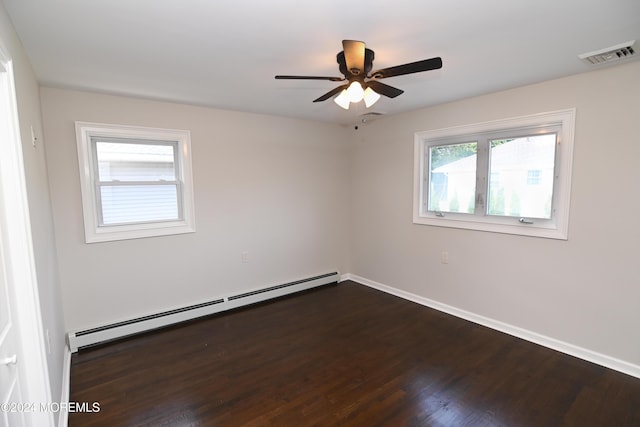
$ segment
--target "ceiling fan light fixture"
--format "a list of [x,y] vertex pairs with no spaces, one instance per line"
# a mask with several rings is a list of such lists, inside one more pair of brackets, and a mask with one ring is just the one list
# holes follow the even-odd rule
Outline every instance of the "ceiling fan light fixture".
[[342,108],[348,111],[350,102],[346,89],[345,89],[341,91],[341,92],[335,99],[334,97],[334,102]]
[[380,82],[380,79],[423,72],[442,68],[442,58],[436,57],[372,71],[374,56],[374,51],[365,47],[365,42],[353,40],[343,40],[343,50],[336,55],[339,70],[343,77],[283,75],[276,75],[275,79],[306,80],[324,80],[344,83],[312,101],[321,102],[332,98],[342,109],[349,109],[350,103],[357,103],[365,99],[366,108],[373,106],[379,99],[381,95],[390,98],[394,98],[401,95],[404,91]]
[[352,82],[346,90],[346,94],[348,97],[349,101],[355,103],[360,102],[363,98],[364,94],[364,90],[360,82],[356,80]]
[[380,99],[381,95],[377,93],[372,89],[368,86],[367,88],[364,92],[363,96],[366,107],[367,108],[371,107],[373,105]]

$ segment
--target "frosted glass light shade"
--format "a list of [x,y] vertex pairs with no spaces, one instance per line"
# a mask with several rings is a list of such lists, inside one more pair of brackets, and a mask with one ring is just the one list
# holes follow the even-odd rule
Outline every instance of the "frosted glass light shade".
[[334,97],[334,102],[341,107],[346,110],[348,110],[350,102],[347,94],[347,90],[345,88],[335,99]]
[[365,90],[363,95],[365,104],[367,108],[371,107],[373,105],[379,100],[381,96],[368,86],[366,90]]
[[350,85],[346,90],[349,101],[355,103],[359,102],[363,99],[364,91],[361,84],[357,81],[353,81]]

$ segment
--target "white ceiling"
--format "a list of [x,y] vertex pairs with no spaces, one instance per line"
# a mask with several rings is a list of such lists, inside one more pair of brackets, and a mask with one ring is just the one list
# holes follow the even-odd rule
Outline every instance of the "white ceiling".
[[[640,40],[640,0],[398,0],[394,2],[378,0],[319,0],[314,2],[290,0],[3,0],[42,85],[90,90],[236,110],[350,124],[369,111],[391,114],[587,71],[598,67],[585,64],[576,55],[633,40]],[[383,98],[368,111],[361,105],[347,112],[330,101],[311,103],[340,82],[275,80],[275,74],[340,76],[336,59],[343,39],[363,40],[375,53],[374,70],[437,56],[443,57],[443,69],[387,79],[383,81],[406,92],[395,99]]]

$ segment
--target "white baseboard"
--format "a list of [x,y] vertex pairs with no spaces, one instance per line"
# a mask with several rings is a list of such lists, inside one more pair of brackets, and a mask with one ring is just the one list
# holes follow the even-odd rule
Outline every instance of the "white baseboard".
[[457,308],[408,292],[389,286],[352,274],[344,274],[340,276],[340,281],[350,280],[399,297],[452,315],[490,328],[549,348],[635,377],[640,379],[640,366],[609,356],[546,336],[518,327]]
[[[63,362],[62,385],[60,403],[68,403],[70,400],[70,382],[71,358],[72,354],[68,346],[65,343],[64,350]],[[68,411],[60,409],[58,417],[58,427],[68,427]]]

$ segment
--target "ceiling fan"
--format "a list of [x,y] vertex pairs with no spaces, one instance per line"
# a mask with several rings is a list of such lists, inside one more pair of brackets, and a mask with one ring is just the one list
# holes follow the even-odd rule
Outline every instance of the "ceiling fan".
[[361,41],[349,40],[342,40],[343,50],[337,54],[337,61],[339,65],[339,70],[345,77],[302,76],[288,75],[276,75],[275,79],[312,80],[345,81],[349,82],[337,87],[316,99],[312,102],[321,102],[338,95],[334,101],[344,109],[348,109],[350,104],[364,100],[367,108],[373,105],[382,95],[392,98],[401,95],[404,91],[380,82],[380,79],[438,69],[442,68],[442,59],[437,57],[377,70],[372,72],[372,65],[374,58],[374,51],[365,47],[365,43]]

